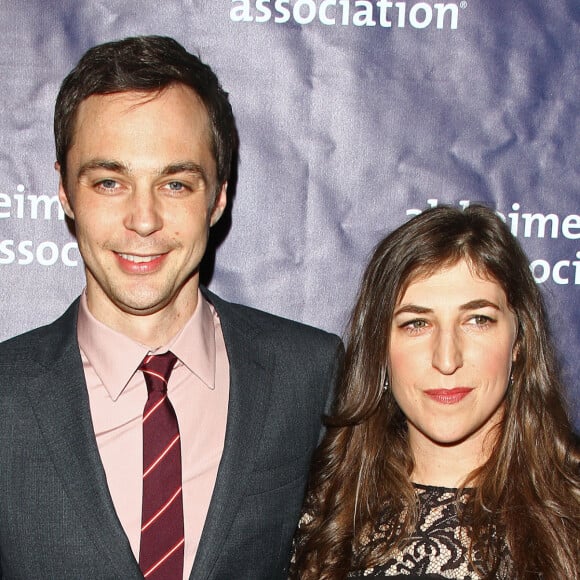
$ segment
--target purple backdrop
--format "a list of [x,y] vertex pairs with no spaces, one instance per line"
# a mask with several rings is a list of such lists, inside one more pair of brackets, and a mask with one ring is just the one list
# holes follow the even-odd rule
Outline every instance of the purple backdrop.
[[575,0],[505,0],[501,2],[389,2],[385,0],[275,0],[151,1],[85,0],[12,2],[0,0],[0,29],[3,41],[0,65],[0,257],[1,339],[54,319],[82,289],[83,277],[79,255],[56,202],[57,176],[53,169],[52,108],[61,80],[87,48],[100,42],[136,34],[164,34],[173,36],[213,66],[231,96],[241,137],[238,179],[230,214],[221,228],[210,287],[225,297],[342,333],[364,266],[375,243],[413,213],[436,203],[466,204],[477,200],[496,205],[526,249],[535,275],[548,300],[554,334],[560,350],[576,424],[580,426],[580,314],[577,306],[580,284],[579,93],[580,4]]

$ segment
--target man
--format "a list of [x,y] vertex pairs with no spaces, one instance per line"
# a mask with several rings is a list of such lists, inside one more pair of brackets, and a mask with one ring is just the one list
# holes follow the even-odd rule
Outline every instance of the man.
[[236,131],[230,105],[213,72],[171,38],[141,37],[101,45],[89,50],[63,83],[55,108],[55,130],[60,200],[75,229],[86,272],[86,290],[58,321],[0,345],[0,577],[26,579],[273,579],[285,577],[311,456],[319,438],[321,419],[335,373],[340,342],[337,337],[242,306],[227,303],[199,285],[198,268],[206,247],[209,229],[223,213]]

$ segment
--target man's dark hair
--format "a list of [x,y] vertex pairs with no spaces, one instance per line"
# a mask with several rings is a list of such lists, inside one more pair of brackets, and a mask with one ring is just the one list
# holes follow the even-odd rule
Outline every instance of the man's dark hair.
[[210,122],[213,154],[216,162],[218,184],[222,184],[229,177],[233,152],[237,142],[234,118],[227,94],[222,88],[214,72],[196,56],[189,53],[173,38],[157,36],[141,36],[128,38],[95,46],[87,51],[63,82],[56,100],[54,123],[56,155],[64,182],[67,168],[67,154],[72,142],[76,116],[80,103],[90,96],[133,91],[155,92],[176,84],[182,84],[192,89],[199,97],[206,108]]

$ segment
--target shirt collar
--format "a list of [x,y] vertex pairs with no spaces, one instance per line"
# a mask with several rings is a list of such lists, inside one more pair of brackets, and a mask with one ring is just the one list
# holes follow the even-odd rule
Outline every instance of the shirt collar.
[[198,289],[198,299],[196,309],[184,326],[167,344],[153,350],[112,329],[99,321],[89,312],[85,290],[81,297],[77,329],[79,345],[83,353],[113,400],[118,398],[137,370],[143,359],[149,353],[158,354],[171,350],[179,359],[177,365],[183,364],[210,389],[215,389],[215,359],[216,355],[215,332],[215,320],[217,314]]

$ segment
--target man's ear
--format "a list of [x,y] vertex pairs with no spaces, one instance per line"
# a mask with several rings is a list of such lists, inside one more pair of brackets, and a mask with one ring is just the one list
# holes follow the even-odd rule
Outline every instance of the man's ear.
[[221,186],[219,191],[216,196],[211,212],[210,217],[210,226],[214,225],[218,222],[222,215],[224,211],[227,204],[227,186],[228,184],[226,180]]
[[74,220],[74,212],[67,193],[65,189],[64,181],[59,162],[55,162],[55,169],[59,174],[59,187],[58,194],[59,200],[62,206],[65,213],[70,219]]

